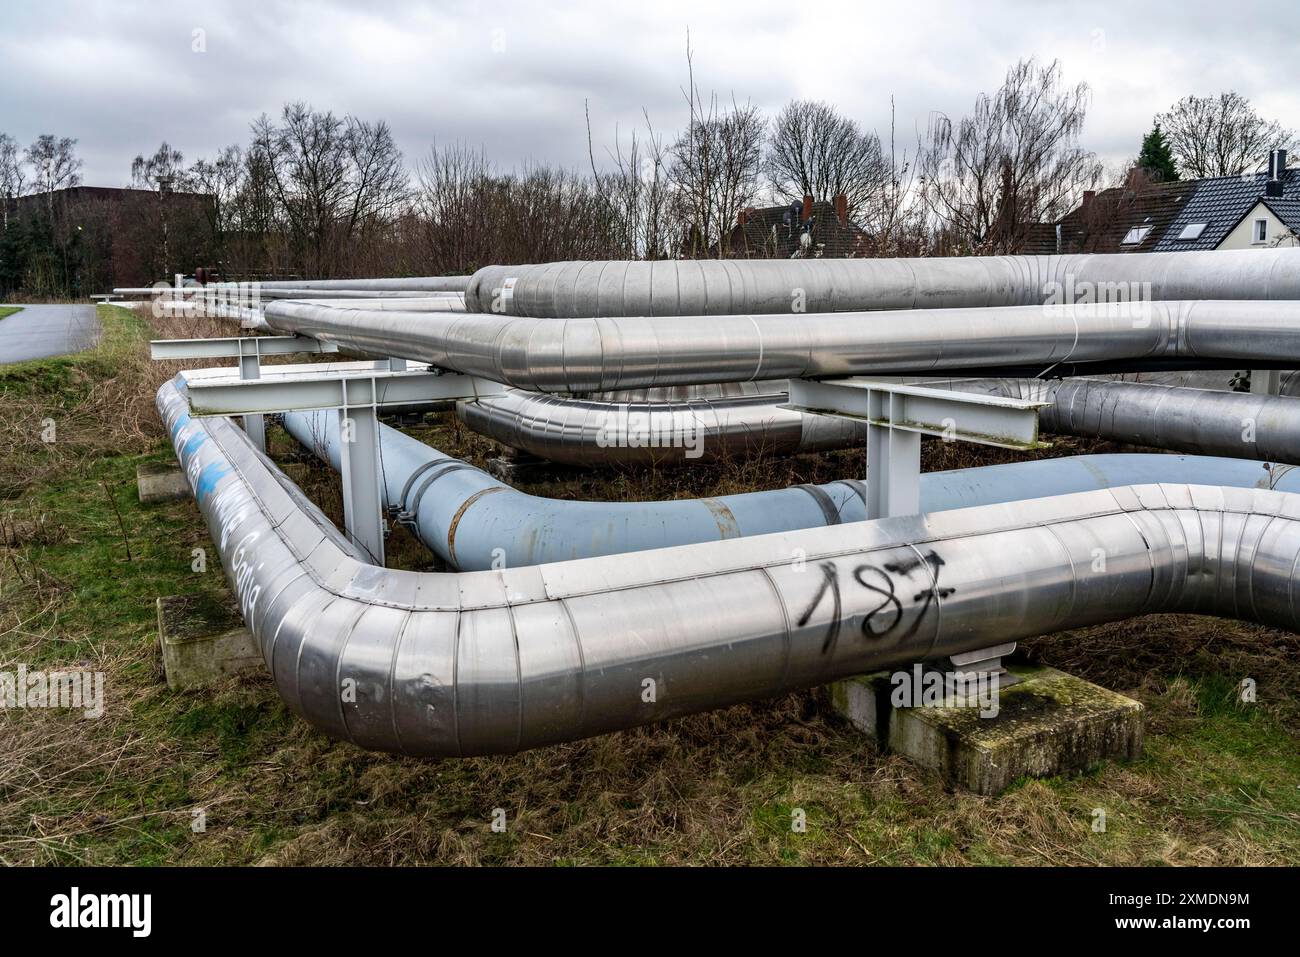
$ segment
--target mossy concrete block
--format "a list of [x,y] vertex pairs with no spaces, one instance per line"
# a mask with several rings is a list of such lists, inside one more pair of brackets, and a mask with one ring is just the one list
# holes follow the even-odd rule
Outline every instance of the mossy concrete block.
[[142,503],[149,504],[174,501],[186,498],[191,494],[190,486],[182,470],[178,467],[161,463],[151,462],[142,464],[137,467],[137,479],[139,499]]
[[252,635],[243,625],[233,608],[205,596],[169,596],[157,598],[159,641],[168,688],[175,690],[207,686],[231,674],[264,668],[262,656]]
[[1048,777],[1085,769],[1106,760],[1133,760],[1142,754],[1145,710],[1139,702],[1054,669],[1024,665],[1008,665],[1008,671],[1020,680],[999,690],[996,716],[982,716],[980,707],[892,707],[890,674],[877,673],[836,683],[831,690],[834,708],[855,726],[891,750],[941,774],[950,783],[984,795],[997,795],[1020,777]]

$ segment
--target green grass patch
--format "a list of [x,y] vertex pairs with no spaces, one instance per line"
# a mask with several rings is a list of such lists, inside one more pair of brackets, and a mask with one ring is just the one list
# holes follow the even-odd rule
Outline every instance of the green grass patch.
[[7,317],[21,311],[21,307],[7,306],[0,306],[0,321]]

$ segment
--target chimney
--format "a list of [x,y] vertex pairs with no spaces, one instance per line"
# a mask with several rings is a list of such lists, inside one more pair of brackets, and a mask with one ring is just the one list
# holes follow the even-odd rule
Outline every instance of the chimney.
[[813,201],[813,196],[806,193],[803,199],[802,222],[806,222],[812,217]]
[[737,217],[736,221],[738,226],[742,227],[746,225],[749,211],[748,208],[743,208],[737,211]]
[[841,192],[834,197],[834,205],[835,213],[841,226],[848,226],[847,196]]
[[1081,209],[1085,210],[1089,208],[1096,196],[1096,190],[1085,190],[1082,197]]
[[1269,159],[1269,176],[1266,185],[1265,195],[1274,198],[1281,198],[1284,194],[1284,180],[1286,175],[1287,153],[1286,149],[1275,149],[1270,152]]

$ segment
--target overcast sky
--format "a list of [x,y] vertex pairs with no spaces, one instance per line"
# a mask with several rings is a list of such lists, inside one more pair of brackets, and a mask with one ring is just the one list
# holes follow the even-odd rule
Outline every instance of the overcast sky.
[[1187,93],[1242,92],[1268,117],[1300,129],[1300,3],[1191,2],[918,2],[747,0],[743,3],[526,0],[351,3],[273,0],[42,2],[2,1],[0,17],[0,129],[25,144],[43,131],[77,138],[89,185],[126,185],[132,158],[166,139],[191,161],[246,139],[248,121],[295,98],[341,114],[388,120],[410,162],[436,141],[479,144],[503,167],[531,158],[571,165],[587,163],[583,102],[589,100],[597,151],[640,121],[643,106],[660,131],[676,130],[684,121],[685,43],[689,28],[700,88],[752,101],[770,114],[789,98],[825,99],[870,128],[887,134],[891,94],[896,102],[900,145],[911,146],[934,110],[960,116],[980,91],[992,92],[1017,58],[1060,59],[1068,82],[1088,81],[1093,91],[1084,143],[1113,165],[1133,156],[1154,115]]

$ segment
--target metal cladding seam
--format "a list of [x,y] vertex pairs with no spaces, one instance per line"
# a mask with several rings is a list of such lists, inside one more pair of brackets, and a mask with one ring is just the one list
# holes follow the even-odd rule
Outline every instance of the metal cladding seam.
[[1235,299],[1300,299],[1300,249],[1281,249],[1143,254],[1102,254],[888,259],[596,261],[485,267],[474,274],[465,290],[468,311],[551,318],[752,314],[1029,305],[1047,302],[1085,303],[1117,298],[1128,300]]
[[[397,571],[366,564],[228,419],[193,419],[175,382],[159,390],[158,406],[250,629],[288,706],[322,731],[370,749],[436,757],[506,753],[589,736],[817,685],[847,676],[1047,633],[1157,612],[1185,612],[1235,617],[1293,630],[1300,627],[1296,567],[1300,549],[1300,496],[1280,492],[1199,486],[1147,485],[499,571],[434,574]],[[649,678],[656,695],[642,695]]]
[[534,392],[595,392],[619,389],[787,378],[917,374],[1008,366],[1041,365],[1045,371],[1063,362],[1170,360],[1253,362],[1295,361],[1300,355],[1300,301],[1206,301],[1072,306],[1032,306],[791,315],[743,315],[550,320],[482,314],[410,314],[280,302],[267,304],[263,314],[270,329],[332,341],[354,352],[416,360]]
[[[380,426],[385,505],[397,512],[429,549],[460,571],[515,567],[861,521],[865,520],[865,482],[852,480],[706,498],[642,502],[572,501],[528,495],[460,460],[454,459],[390,427]],[[921,475],[921,506],[928,512],[1134,484],[1194,483],[1300,492],[1300,469],[1238,459],[1156,454],[1078,455]],[[285,413],[284,426],[291,435],[336,470],[340,468],[337,415],[331,412]]]

